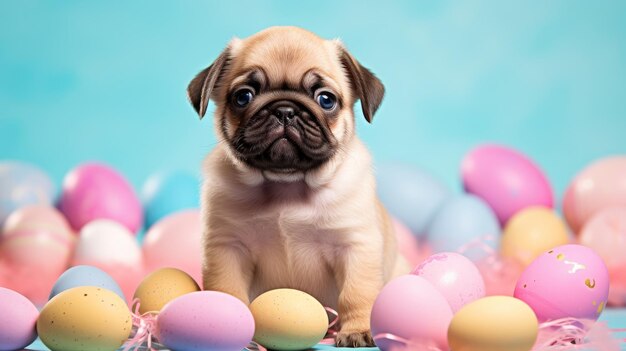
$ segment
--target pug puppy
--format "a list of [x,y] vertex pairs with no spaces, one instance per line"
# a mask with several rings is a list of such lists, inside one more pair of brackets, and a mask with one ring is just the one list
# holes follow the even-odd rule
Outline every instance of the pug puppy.
[[290,288],[308,292],[324,305],[338,310],[341,328],[336,336],[336,345],[357,347],[374,345],[370,329],[370,314],[374,301],[385,282],[400,274],[408,273],[409,267],[399,255],[389,216],[377,197],[370,153],[355,134],[354,103],[360,99],[365,118],[370,123],[383,98],[384,88],[381,82],[355,59],[338,40],[325,40],[308,31],[295,27],[272,27],[243,40],[235,38],[211,65],[198,74],[187,87],[189,100],[202,119],[210,99],[216,103],[214,125],[219,143],[204,161],[205,179],[202,192],[202,211],[205,223],[203,282],[205,289],[229,293],[247,304],[257,296],[271,289]]

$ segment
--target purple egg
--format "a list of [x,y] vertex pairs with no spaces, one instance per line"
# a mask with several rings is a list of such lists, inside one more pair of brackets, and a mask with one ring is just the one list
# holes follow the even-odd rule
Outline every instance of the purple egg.
[[27,298],[12,290],[0,287],[0,350],[17,350],[22,349],[32,343],[37,338],[36,329],[36,322],[39,315],[39,311]]
[[607,269],[601,258],[590,248],[580,245],[561,245],[537,257],[524,271],[518,281],[515,289],[514,296],[528,304],[536,314],[540,322],[570,317],[582,319],[595,320],[599,317],[605,307],[608,296],[609,284],[609,278]]
[[160,342],[169,348],[180,351],[200,351],[204,350],[221,351],[240,351],[248,345],[253,337],[255,329],[254,319],[248,307],[238,299],[228,294],[214,291],[200,291],[183,295],[171,301],[165,305],[159,314],[155,334]]

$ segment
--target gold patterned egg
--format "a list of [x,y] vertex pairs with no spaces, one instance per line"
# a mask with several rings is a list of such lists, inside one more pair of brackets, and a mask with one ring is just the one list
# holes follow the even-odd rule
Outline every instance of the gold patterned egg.
[[162,268],[153,272],[143,280],[135,291],[134,298],[140,301],[139,312],[143,314],[147,312],[158,312],[170,301],[182,295],[193,292],[200,291],[200,288],[193,278],[181,270],[174,268]]

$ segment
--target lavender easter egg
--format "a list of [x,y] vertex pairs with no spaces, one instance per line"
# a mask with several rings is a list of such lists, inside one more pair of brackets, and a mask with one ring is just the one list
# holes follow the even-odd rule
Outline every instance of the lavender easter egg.
[[12,290],[0,287],[0,351],[21,349],[27,346],[35,340],[37,336],[36,331],[36,322],[39,315],[39,311],[27,298]]
[[582,319],[595,320],[599,317],[605,307],[608,296],[609,284],[609,277],[606,265],[598,255],[590,248],[580,245],[563,245],[554,248],[537,257],[524,271],[516,284],[514,296],[528,304],[533,310],[541,322],[569,317]]
[[253,338],[255,327],[253,316],[245,304],[231,295],[214,291],[200,291],[183,295],[171,301],[163,307],[159,315],[155,333],[159,341],[169,348],[180,351],[201,351],[205,350],[220,351],[239,351],[246,347]]

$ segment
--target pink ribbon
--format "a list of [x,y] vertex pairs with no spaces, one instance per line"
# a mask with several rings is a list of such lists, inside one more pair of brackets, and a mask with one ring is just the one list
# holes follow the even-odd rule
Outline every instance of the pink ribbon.
[[407,339],[397,335],[389,333],[381,333],[374,336],[373,338],[375,342],[382,340],[388,340],[402,344],[402,346],[391,347],[390,350],[395,351],[443,351],[443,350],[431,344],[423,343]]
[[152,311],[141,314],[139,313],[140,305],[140,300],[136,298],[132,301],[133,308],[131,311],[133,326],[137,328],[137,329],[133,337],[128,340],[123,350],[124,351],[129,351],[132,349],[136,350],[146,342],[148,350],[152,351],[157,350],[152,347],[152,337],[156,327],[158,312],[152,312]]

